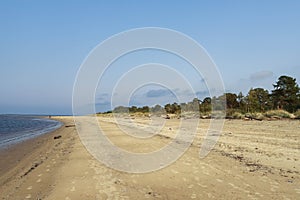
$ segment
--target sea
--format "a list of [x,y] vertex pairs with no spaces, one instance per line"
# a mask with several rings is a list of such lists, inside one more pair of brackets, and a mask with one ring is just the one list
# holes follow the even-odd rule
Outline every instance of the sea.
[[39,135],[48,133],[57,129],[62,126],[61,122],[50,119],[45,116],[22,115],[13,115],[0,115],[0,149],[22,142],[22,141],[30,139]]

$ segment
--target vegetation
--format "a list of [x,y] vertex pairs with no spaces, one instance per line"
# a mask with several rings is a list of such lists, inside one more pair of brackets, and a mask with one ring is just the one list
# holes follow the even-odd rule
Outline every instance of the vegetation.
[[280,76],[277,82],[273,84],[274,90],[270,92],[262,88],[251,88],[245,97],[241,92],[238,94],[230,93],[226,93],[218,97],[207,97],[202,100],[195,98],[190,102],[180,104],[175,102],[171,104],[169,103],[163,106],[157,105],[150,107],[146,106],[140,107],[133,106],[131,107],[117,106],[113,111],[109,111],[105,113],[115,112],[116,113],[144,113],[163,114],[188,115],[192,113],[198,113],[200,117],[209,117],[212,115],[211,111],[213,110],[217,111],[226,110],[226,117],[231,118],[239,119],[247,117],[247,118],[261,120],[265,118],[300,118],[300,90],[295,78],[287,76]]

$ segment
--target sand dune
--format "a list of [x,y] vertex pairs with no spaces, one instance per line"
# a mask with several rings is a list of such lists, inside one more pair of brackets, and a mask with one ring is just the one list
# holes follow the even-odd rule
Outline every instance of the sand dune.
[[[117,171],[107,167],[92,157],[82,144],[74,127],[72,118],[66,116],[58,118],[67,125],[54,132],[41,136],[10,149],[10,151],[1,152],[1,162],[0,195],[1,199],[63,199],[67,200],[74,199],[297,199],[300,195],[300,134],[300,121],[255,121],[227,120],[221,136],[217,144],[207,157],[199,159],[199,150],[209,125],[209,120],[201,120],[197,131],[197,135],[193,143],[183,156],[171,165],[160,170],[144,174],[134,174]],[[179,119],[168,120],[160,133],[148,139],[131,139],[120,130],[116,123],[109,118],[99,118],[99,120],[103,129],[112,143],[128,151],[141,153],[150,152],[169,144],[178,129]],[[142,129],[150,120],[146,118],[133,119]],[[52,139],[58,135],[62,135],[60,139]],[[194,123],[192,118],[187,123]],[[124,120],[123,125],[129,126]]]

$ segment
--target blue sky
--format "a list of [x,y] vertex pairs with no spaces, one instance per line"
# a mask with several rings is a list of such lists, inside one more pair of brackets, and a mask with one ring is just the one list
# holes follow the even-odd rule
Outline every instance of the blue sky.
[[[300,78],[300,1],[179,1],[29,1],[0,1],[0,93],[0,113],[72,114],[72,90],[76,74],[81,64],[91,50],[102,41],[115,34],[132,28],[149,27],[161,27],[177,30],[193,38],[205,48],[218,67],[225,83],[226,91],[247,93],[250,87],[263,87],[270,90],[279,76],[284,74],[292,76],[299,82]],[[131,99],[131,102],[138,102],[153,103],[148,94],[160,94],[152,90],[162,91],[160,87],[154,88],[148,87],[135,92],[136,97],[144,98],[149,97],[148,99]],[[106,104],[109,91],[99,91],[98,98],[102,100],[97,105]],[[112,69],[112,73],[118,73],[117,69]],[[107,81],[107,85],[114,84]],[[163,91],[162,95],[167,95]],[[163,101],[174,99],[164,99]]]

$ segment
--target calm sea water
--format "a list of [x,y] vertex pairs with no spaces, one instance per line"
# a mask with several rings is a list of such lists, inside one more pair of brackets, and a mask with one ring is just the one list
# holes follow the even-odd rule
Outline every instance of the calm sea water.
[[2,148],[12,144],[16,144],[17,143],[37,136],[46,133],[50,132],[62,126],[62,123],[54,120],[39,117],[35,116],[19,115],[0,115],[0,148]]

